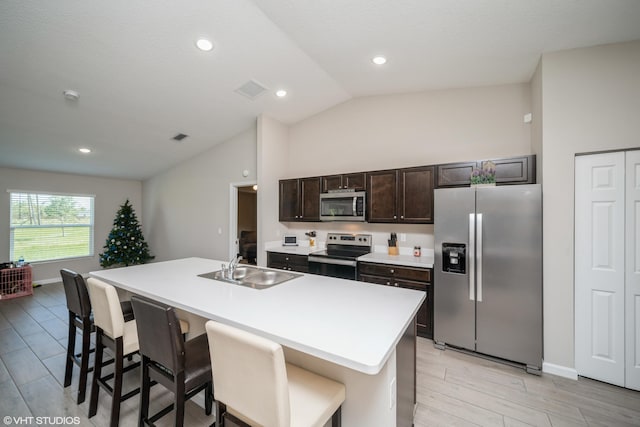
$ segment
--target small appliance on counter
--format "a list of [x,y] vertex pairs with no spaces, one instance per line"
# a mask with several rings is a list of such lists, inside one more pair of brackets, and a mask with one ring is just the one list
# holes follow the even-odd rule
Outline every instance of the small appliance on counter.
[[285,246],[298,246],[298,242],[297,235],[293,234],[284,234],[283,237],[282,245]]

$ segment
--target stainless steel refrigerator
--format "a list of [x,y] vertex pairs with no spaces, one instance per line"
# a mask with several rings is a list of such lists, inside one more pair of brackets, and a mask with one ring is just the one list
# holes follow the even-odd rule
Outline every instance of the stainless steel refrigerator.
[[527,372],[539,374],[542,366],[542,213],[540,184],[472,188],[436,189],[434,198],[435,270],[434,293],[434,341],[437,347],[454,346],[526,365]]

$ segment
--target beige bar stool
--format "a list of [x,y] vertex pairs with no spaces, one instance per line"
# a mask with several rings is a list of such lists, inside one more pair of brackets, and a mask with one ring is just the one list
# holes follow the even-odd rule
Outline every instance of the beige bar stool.
[[206,327],[211,357],[216,404],[216,426],[221,425],[220,402],[226,406],[224,417],[239,425],[278,427],[321,427],[331,418],[333,427],[339,427],[341,423],[341,406],[345,399],[345,385],[285,362],[283,350],[280,344],[239,329],[213,321],[207,321]]
[[[110,426],[114,427],[119,425],[120,406],[121,402],[139,393],[139,387],[122,396],[123,373],[138,366],[139,362],[124,367],[123,358],[138,352],[139,348],[136,324],[136,320],[125,321],[120,302],[116,290],[113,286],[94,278],[88,278],[87,285],[94,316],[94,324],[96,328],[96,343],[95,364],[89,406],[89,419],[97,413],[97,408],[100,386],[112,395]],[[114,373],[102,376],[102,368],[105,363],[103,359],[103,351],[105,346],[111,349],[114,354]],[[113,377],[113,386],[107,384]]]

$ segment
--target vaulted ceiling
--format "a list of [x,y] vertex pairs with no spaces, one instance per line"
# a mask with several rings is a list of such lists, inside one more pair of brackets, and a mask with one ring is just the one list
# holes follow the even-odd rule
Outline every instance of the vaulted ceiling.
[[[440,89],[528,82],[543,52],[640,39],[640,0],[202,0],[176,1],[112,0],[104,3],[75,0],[5,0],[0,3],[0,166],[136,179],[143,179],[208,149],[253,126],[257,116],[263,113],[289,125],[354,97]],[[251,81],[265,90],[253,99],[239,94],[236,90]],[[213,50],[206,52],[197,49],[194,42],[203,36],[213,42]],[[371,58],[382,54],[389,60],[383,67],[372,64]],[[78,93],[78,100],[64,98],[65,89]],[[189,136],[180,142],[171,139],[180,132]],[[77,152],[80,146],[92,149],[90,155]],[[274,94],[279,88],[288,92],[282,99]]]

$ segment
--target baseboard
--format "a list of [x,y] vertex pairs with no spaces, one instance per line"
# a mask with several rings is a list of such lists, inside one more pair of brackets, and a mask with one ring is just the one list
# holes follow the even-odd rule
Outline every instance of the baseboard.
[[38,280],[33,280],[34,284],[42,285],[54,283],[58,283],[62,281],[61,278],[54,278],[50,279],[46,279]]
[[570,379],[574,380],[578,380],[578,375],[575,369],[559,365],[551,364],[552,363],[543,362],[543,373],[550,374]]

